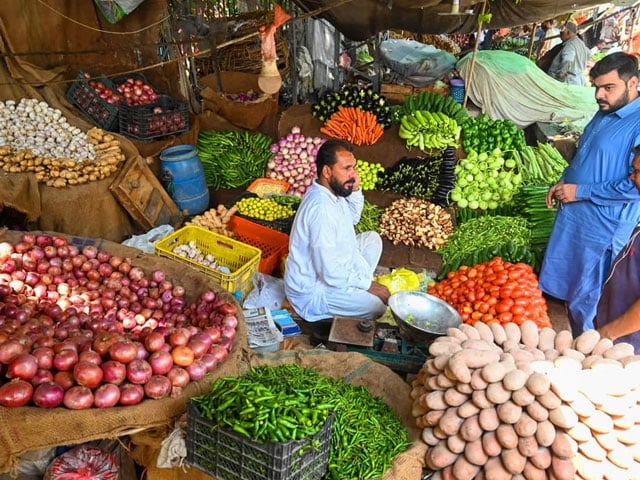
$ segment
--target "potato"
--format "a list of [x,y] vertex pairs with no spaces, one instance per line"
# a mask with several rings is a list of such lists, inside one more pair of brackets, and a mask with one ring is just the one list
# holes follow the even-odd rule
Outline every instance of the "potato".
[[537,348],[539,339],[539,331],[538,327],[535,322],[530,320],[526,320],[520,325],[521,335],[521,340],[523,344],[527,347]]
[[629,449],[623,448],[616,448],[606,453],[606,458],[613,464],[621,468],[626,469],[630,468],[634,462],[633,454]]
[[544,352],[546,360],[553,361],[560,356],[560,352],[554,348],[550,349],[549,349]]
[[444,393],[444,400],[446,404],[452,407],[456,407],[464,403],[469,399],[469,395],[462,394],[454,388],[448,388]]
[[515,391],[511,395],[511,399],[515,404],[520,406],[525,407],[534,402],[536,397],[525,387]]
[[491,344],[495,344],[494,340],[494,336],[492,330],[489,325],[483,322],[476,322],[474,325],[479,334],[481,339]]
[[464,452],[465,447],[468,443],[459,434],[449,436],[446,440],[447,448],[453,453],[460,454]]
[[595,412],[596,408],[594,404],[583,394],[577,391],[573,400],[569,402],[569,404],[576,414],[582,417],[589,416]]
[[540,469],[545,470],[550,466],[551,462],[551,453],[548,448],[543,446],[539,446],[537,452],[529,458],[529,461],[535,466]]
[[555,393],[549,390],[543,393],[536,396],[536,399],[541,405],[549,410],[556,408],[561,404],[561,400]]
[[608,338],[601,337],[597,343],[592,350],[591,355],[599,355],[603,356],[606,351],[613,347],[613,341]]
[[466,335],[468,339],[477,340],[481,339],[478,330],[473,326],[468,324],[462,323],[458,328]]
[[572,438],[578,442],[583,442],[588,440],[592,437],[592,433],[590,429],[583,423],[579,422],[573,427],[567,430],[567,432]]
[[556,368],[553,361],[549,360],[545,358],[546,359],[540,360],[534,360],[531,364],[531,371],[540,373],[548,374]]
[[556,433],[556,429],[554,425],[548,420],[542,421],[544,422],[539,422],[535,435],[537,441],[540,446],[546,447],[550,447],[555,439]]
[[592,436],[604,450],[610,451],[617,448],[622,449],[626,448],[626,446],[617,440],[617,436],[615,430],[610,432],[604,433],[597,433]]
[[454,383],[459,382],[457,378],[455,373],[451,370],[451,368],[449,364],[448,364],[444,367],[443,372],[443,374]]
[[541,403],[536,400],[526,405],[526,412],[531,418],[537,422],[540,422],[548,419],[549,412]]
[[496,411],[499,419],[504,423],[511,424],[515,424],[522,415],[522,407],[516,404],[510,400],[508,400],[501,404],[496,407]]
[[463,341],[461,345],[463,349],[468,350],[492,351],[494,350],[498,351],[502,351],[499,347],[492,342],[487,341],[482,339],[469,339],[464,341]]
[[507,372],[507,368],[505,364],[498,360],[487,365],[481,369],[481,375],[484,380],[488,383],[497,382],[502,380]]
[[437,425],[433,427],[433,435],[442,440],[446,440],[448,437],[448,435],[442,431],[438,424]]
[[492,457],[499,455],[503,447],[498,441],[496,436],[496,432],[492,431],[488,432],[484,432],[481,437],[481,441],[483,449],[487,456]]
[[507,401],[511,396],[511,392],[505,389],[502,382],[496,382],[488,384],[486,391],[486,396],[488,400],[494,404],[498,405],[503,403]]
[[472,393],[472,401],[475,405],[481,409],[486,408],[494,407],[494,403],[488,399],[484,390],[477,390]]
[[585,417],[582,421],[593,431],[599,433],[606,433],[612,431],[614,427],[612,418],[603,412],[597,410],[589,417]]
[[562,330],[556,334],[554,341],[554,348],[562,354],[567,348],[572,348],[573,342],[573,338],[571,332],[567,330]]
[[502,380],[502,382],[505,388],[506,389],[513,392],[518,390],[524,387],[529,376],[521,370],[517,369],[513,369],[505,374]]
[[434,367],[439,371],[437,372],[443,372],[445,367],[449,362],[452,356],[448,355],[444,354],[445,355],[439,355],[435,357],[433,357],[433,363]]
[[461,329],[454,327],[449,327],[446,332],[446,336],[449,337],[453,337],[461,341],[461,342],[468,339],[469,338]]
[[465,419],[460,427],[459,434],[465,441],[469,442],[477,440],[482,434],[482,430],[479,424],[479,415],[474,415],[470,417]]
[[616,344],[612,347],[607,350],[602,354],[605,359],[613,359],[618,360],[628,356],[634,355],[634,349],[633,345],[625,342],[621,342]]
[[435,378],[436,380],[437,390],[444,389],[448,389],[458,384],[453,380],[452,380],[443,373],[439,373]]
[[468,418],[474,415],[476,415],[480,412],[480,408],[471,401],[467,401],[458,407],[458,415],[462,418]]
[[433,376],[437,375],[442,372],[442,369],[436,367],[434,358],[428,358],[423,367],[420,371],[425,370],[428,374]]
[[526,457],[531,457],[537,452],[538,448],[538,444],[536,439],[534,435],[526,437],[520,436],[518,440],[518,449],[521,454]]
[[576,470],[571,459],[561,459],[557,457],[552,457],[551,468],[553,474],[557,480],[574,480]]
[[576,454],[578,449],[578,445],[576,441],[569,436],[566,432],[558,431],[551,445],[551,450],[553,454],[559,458],[564,459],[570,459]]
[[444,355],[452,355],[458,351],[462,350],[462,346],[458,343],[452,342],[447,342],[442,341],[431,343],[429,350],[429,354],[433,356]]
[[412,408],[411,413],[412,417],[420,417],[425,414],[428,410],[427,408],[423,407],[419,401],[414,401],[412,405]]
[[425,426],[429,426],[434,427],[438,424],[440,419],[444,414],[444,410],[429,410],[426,414],[422,416]]
[[[595,461],[604,461],[607,455],[607,452],[593,437],[585,442],[576,443],[580,453],[585,457]],[[571,452],[573,456],[576,453]],[[558,435],[556,439],[560,436]]]
[[496,437],[501,446],[506,449],[512,449],[517,448],[518,440],[518,436],[514,429],[512,425],[508,424],[501,424],[496,430]]
[[468,442],[464,448],[464,455],[467,460],[471,463],[475,465],[481,466],[485,465],[486,461],[488,460],[488,456],[483,449],[482,443],[482,439],[479,438],[472,442]]
[[474,464],[468,461],[464,456],[460,455],[456,460],[453,466],[453,475],[455,479],[460,480],[471,480],[475,478],[477,474],[480,470],[480,466]]
[[478,417],[478,422],[481,429],[486,432],[493,431],[497,429],[500,424],[500,420],[499,419],[495,408],[491,407],[480,410]]
[[484,390],[488,387],[488,382],[484,379],[482,373],[483,369],[477,369],[473,371],[471,376],[470,385],[473,390]]
[[441,442],[437,445],[428,449],[425,458],[426,465],[433,470],[438,470],[454,463],[458,457],[458,455],[452,452],[447,448],[446,443]]
[[459,430],[464,420],[457,415],[457,407],[450,407],[446,409],[444,415],[440,419],[438,423],[439,428],[447,435],[455,435]]
[[429,393],[424,397],[424,405],[431,410],[444,410],[448,408],[448,406],[444,399],[444,391],[440,390],[436,390]]
[[479,368],[499,359],[499,353],[494,350],[462,350],[462,351],[455,353],[451,358],[448,365],[457,380],[463,383],[469,383],[471,379],[471,373],[470,368]]
[[504,328],[500,323],[495,322],[490,325],[494,340],[494,343],[501,346],[506,340],[507,338]]
[[428,445],[429,446],[433,446],[437,445],[440,441],[433,433],[433,429],[430,427],[426,427],[422,429],[421,436],[422,441]]
[[577,415],[570,406],[563,404],[549,412],[549,421],[555,425],[561,428],[566,429],[571,428],[578,423],[579,419]]
[[633,480],[637,478],[638,472],[635,473],[635,474],[628,469],[624,469],[617,466],[610,462],[603,462],[602,466],[603,468],[604,479],[607,480],[621,480],[619,479]]
[[529,437],[535,435],[536,429],[537,431],[538,422],[529,416],[526,412],[522,412],[520,416],[514,424],[514,428],[517,434],[521,437]]
[[585,358],[582,362],[582,369],[590,369],[593,365],[594,363],[603,358],[601,355],[589,355],[585,357]]
[[535,466],[529,461],[527,461],[523,470],[523,474],[526,480],[547,480],[546,470],[540,469]]
[[550,386],[550,381],[548,377],[542,373],[534,372],[528,378],[526,382],[526,386],[531,393],[535,395],[543,395],[549,390]]
[[471,395],[473,391],[473,387],[469,384],[463,383],[457,383],[455,387],[459,392],[467,395]]
[[[570,374],[576,372],[582,371],[582,360],[563,353],[561,356],[554,360],[554,365],[556,368],[565,371],[562,373]],[[566,349],[567,352],[571,349]]]
[[521,331],[519,326],[515,323],[508,323],[504,325],[504,329],[507,337],[507,341],[514,341],[516,344],[520,342],[521,338]]
[[496,456],[488,459],[484,467],[485,477],[489,480],[512,480],[512,475],[504,466],[500,457]]
[[513,474],[517,474],[521,473],[524,469],[527,457],[523,456],[516,447],[511,449],[506,449],[501,452],[501,459],[504,466],[506,470]]
[[575,349],[582,353],[586,355],[590,354],[600,339],[600,335],[598,331],[594,329],[590,329],[583,332],[574,340],[573,345]]
[[516,366],[519,366],[523,364],[529,364],[535,360],[535,356],[530,352],[522,348],[514,348],[508,351],[513,356]]
[[[591,460],[581,455],[579,455],[574,458],[572,463],[574,463],[573,472],[579,474],[584,480],[601,480],[604,475],[604,469],[603,462],[599,462]],[[569,462],[569,460],[562,460],[565,462]],[[552,469],[554,467],[552,461]]]

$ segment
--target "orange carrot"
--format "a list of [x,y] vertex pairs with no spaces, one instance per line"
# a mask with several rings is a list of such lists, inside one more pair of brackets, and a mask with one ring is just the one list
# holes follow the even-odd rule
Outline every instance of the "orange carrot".
[[334,138],[338,138],[346,140],[356,145],[371,145],[377,142],[384,132],[383,127],[377,122],[377,118],[373,113],[354,107],[346,107],[340,106],[336,112],[328,119],[320,129],[321,133]]

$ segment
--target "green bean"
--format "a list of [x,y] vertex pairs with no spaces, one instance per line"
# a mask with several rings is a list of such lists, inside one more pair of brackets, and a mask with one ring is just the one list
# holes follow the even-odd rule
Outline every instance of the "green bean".
[[356,225],[356,232],[361,233],[367,231],[379,231],[380,218],[384,212],[384,208],[377,206],[366,200],[365,199],[364,205],[359,222]]

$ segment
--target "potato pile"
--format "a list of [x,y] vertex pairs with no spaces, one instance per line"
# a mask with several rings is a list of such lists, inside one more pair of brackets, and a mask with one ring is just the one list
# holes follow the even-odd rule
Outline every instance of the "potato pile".
[[229,228],[228,224],[235,213],[237,212],[237,208],[234,206],[228,209],[225,205],[219,204],[216,208],[212,208],[204,212],[203,214],[194,216],[190,221],[186,222],[187,225],[196,225],[207,229],[215,233],[234,238],[237,235]]
[[573,340],[570,331],[555,332],[552,328],[539,329],[531,320],[519,326],[514,323],[488,325],[480,322],[449,329],[446,336],[437,338],[430,347],[430,356],[412,384],[413,412],[418,427],[422,428],[422,439],[429,446],[424,462],[434,473],[433,479],[494,479],[559,480],[640,479],[640,356],[635,356],[632,346],[626,343],[614,344],[591,329]]
[[94,159],[86,158],[80,161],[73,158],[58,158],[39,155],[30,149],[15,150],[12,146],[0,146],[0,170],[12,173],[34,172],[38,181],[57,188],[81,184],[106,178],[117,171],[120,163],[124,161],[125,157],[118,139],[113,135],[95,127],[86,132],[86,143],[92,147]]

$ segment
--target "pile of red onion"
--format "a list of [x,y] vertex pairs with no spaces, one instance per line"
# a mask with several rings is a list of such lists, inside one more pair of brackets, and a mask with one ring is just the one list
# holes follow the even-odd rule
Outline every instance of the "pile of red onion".
[[288,194],[302,197],[313,180],[317,176],[315,162],[318,149],[326,139],[319,137],[306,137],[301,132],[300,127],[294,126],[288,134],[270,147],[275,156],[268,162],[266,174],[268,178],[287,181],[290,185]]
[[152,87],[141,79],[130,77],[123,82],[116,84],[116,87],[121,96],[124,97],[126,104],[130,106],[145,105],[157,101],[158,95]]
[[190,382],[199,380],[226,360],[236,335],[237,306],[211,290],[204,291],[193,303],[186,305],[184,288],[169,281],[162,270],[155,270],[148,277],[140,267],[132,265],[130,260],[90,246],[78,247],[69,243],[65,237],[25,233],[16,245],[0,241],[0,405],[7,407],[33,405],[44,408],[65,407],[70,409],[103,408],[138,404],[145,398],[156,399],[178,395]]

